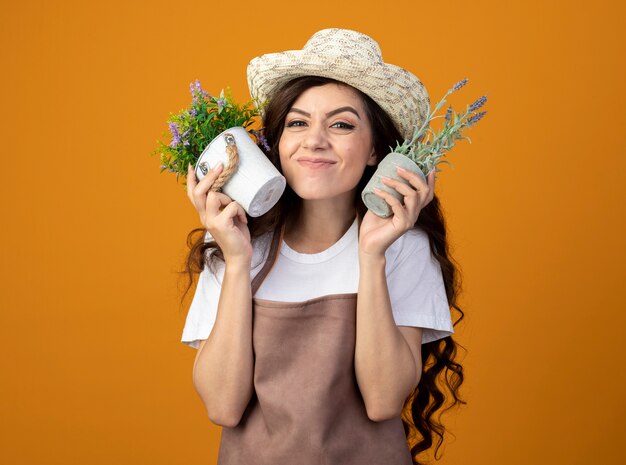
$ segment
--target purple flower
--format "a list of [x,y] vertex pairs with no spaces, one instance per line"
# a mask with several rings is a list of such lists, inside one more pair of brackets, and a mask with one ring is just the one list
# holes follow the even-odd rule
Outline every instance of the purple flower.
[[190,116],[194,117],[197,116],[197,110],[194,108],[192,108],[189,112]]
[[167,168],[167,165],[160,165],[161,170],[162,169]]
[[465,85],[468,81],[468,79],[467,78],[460,81],[453,86],[453,90],[456,91],[457,91]]
[[477,100],[469,107],[469,111],[472,112],[473,112],[483,106],[487,99],[486,96],[482,96]]
[[267,140],[264,135],[264,128],[263,128],[258,131],[252,130],[251,132],[256,136],[266,152],[267,153],[269,153],[271,149],[270,148],[268,144]]
[[195,82],[196,87],[196,91],[201,95],[205,97],[207,97],[209,96],[208,92],[204,91],[202,88],[198,79],[196,79],[196,84]]
[[169,128],[172,136],[172,140],[169,145],[173,148],[180,144],[181,140],[179,132],[179,128],[177,124],[174,122],[170,122],[169,124]]
[[226,102],[224,98],[218,98],[216,102],[219,108],[222,108],[226,106]]
[[259,138],[262,144],[265,149],[265,151],[269,153],[271,149],[270,148],[268,144],[267,139],[263,136],[262,132],[259,136]]
[[193,103],[197,103],[198,97],[201,96],[208,97],[209,95],[207,92],[202,89],[200,82],[197,78],[195,82],[196,83],[190,83],[190,91],[192,95],[193,99]]
[[472,125],[481,119],[481,118],[488,112],[484,111],[475,115],[468,119],[467,124],[471,126]]
[[191,129],[192,128],[188,128],[182,135],[183,145],[187,146],[191,145],[190,144],[188,140],[188,135]]
[[196,89],[199,83],[198,84],[198,80],[196,80],[196,87],[194,87],[194,83],[190,83],[190,92],[192,96],[192,100],[194,104],[197,103],[197,93]]
[[449,106],[446,113],[445,118],[446,121],[449,121],[451,118],[453,111],[451,106]]

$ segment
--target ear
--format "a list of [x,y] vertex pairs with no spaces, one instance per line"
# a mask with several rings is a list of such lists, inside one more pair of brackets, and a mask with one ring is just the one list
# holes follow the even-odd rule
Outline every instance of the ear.
[[377,161],[376,153],[374,148],[372,148],[372,151],[368,159],[367,164],[369,166],[375,166]]

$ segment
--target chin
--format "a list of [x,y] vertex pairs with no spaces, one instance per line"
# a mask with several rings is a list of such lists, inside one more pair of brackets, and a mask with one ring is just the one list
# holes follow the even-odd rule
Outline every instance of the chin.
[[321,200],[331,198],[333,197],[333,194],[329,195],[328,191],[324,192],[320,192],[319,190],[303,189],[294,189],[292,188],[299,197],[304,200]]
[[336,186],[322,188],[318,187],[314,188],[301,186],[291,187],[292,189],[298,197],[304,200],[332,200],[334,199],[338,201],[347,197],[352,197],[355,195],[356,189],[348,190],[344,191],[336,188]]

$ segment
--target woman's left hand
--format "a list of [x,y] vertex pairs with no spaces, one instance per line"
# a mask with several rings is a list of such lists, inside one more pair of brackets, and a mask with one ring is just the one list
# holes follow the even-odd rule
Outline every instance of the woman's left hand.
[[382,178],[384,184],[394,189],[404,196],[404,206],[396,197],[380,189],[374,192],[385,200],[391,207],[393,215],[387,218],[380,218],[369,210],[361,222],[359,237],[359,253],[369,256],[384,256],[385,251],[390,245],[407,231],[413,227],[422,208],[434,198],[435,176],[435,168],[430,172],[425,183],[419,175],[406,170],[398,169],[398,175],[409,182],[410,186],[402,182],[389,178]]

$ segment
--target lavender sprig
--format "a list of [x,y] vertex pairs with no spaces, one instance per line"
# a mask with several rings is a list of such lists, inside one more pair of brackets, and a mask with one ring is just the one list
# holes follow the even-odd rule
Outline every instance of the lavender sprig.
[[466,139],[471,143],[470,139],[462,134],[464,130],[478,122],[487,112],[475,113],[487,102],[487,96],[482,96],[466,108],[465,112],[461,114],[456,112],[449,106],[444,117],[444,125],[439,133],[435,134],[429,127],[431,121],[442,116],[434,116],[446,101],[447,96],[463,87],[469,79],[463,79],[450,88],[432,112],[418,129],[417,125],[412,137],[397,145],[393,152],[405,155],[416,163],[426,176],[437,164],[447,161],[439,159],[444,156],[444,152],[451,150],[457,139]]
[[251,133],[254,134],[257,139],[261,144],[263,148],[266,153],[269,153],[271,149],[264,135],[264,127],[257,131],[253,130],[252,129]]
[[488,112],[484,111],[472,116],[467,122],[469,127],[470,126],[471,126],[481,119],[481,118]]
[[452,93],[461,89],[469,80],[465,78],[460,81],[456,83],[453,87],[448,90],[441,100],[435,107],[431,114],[426,118],[422,125],[414,134],[413,138],[408,142],[404,142],[410,145],[415,143],[423,138],[430,122],[433,119],[435,119],[435,115],[439,110],[446,102],[446,97]]
[[469,110],[471,112],[473,112],[483,106],[487,99],[486,96],[483,96],[470,105]]
[[180,136],[178,124],[176,122],[170,121],[168,125],[171,133],[171,141],[169,145],[171,148],[175,148],[180,144],[181,136]]
[[463,79],[454,85],[452,89],[453,91],[457,91],[465,85],[468,81],[468,79],[466,78],[464,79]]

